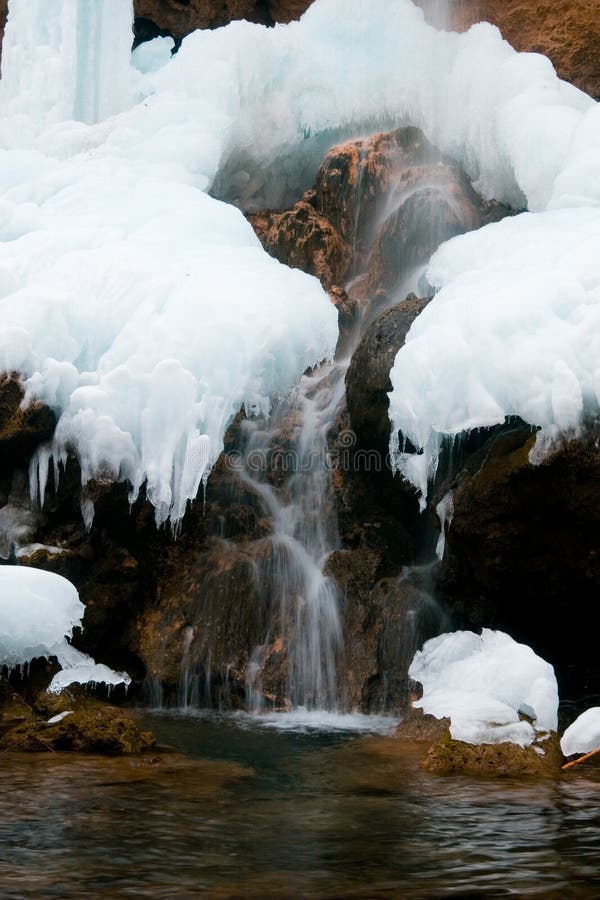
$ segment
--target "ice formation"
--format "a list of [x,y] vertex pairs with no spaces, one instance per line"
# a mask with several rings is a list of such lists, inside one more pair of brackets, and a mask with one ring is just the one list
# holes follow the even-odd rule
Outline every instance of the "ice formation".
[[565,731],[561,740],[561,748],[563,753],[566,757],[576,754],[585,754],[600,748],[600,707],[594,707],[587,710],[576,719]]
[[[491,25],[478,25],[465,35],[436,32],[408,0],[316,0],[299,23],[268,29],[239,21],[221,30],[191,34],[171,60],[163,43],[130,56],[131,0],[10,0],[0,87],[0,240],[0,368],[20,370],[28,379],[28,396],[44,398],[60,415],[56,438],[36,459],[31,484],[43,500],[49,466],[74,450],[80,459],[84,481],[98,475],[130,480],[133,498],[145,480],[159,521],[180,519],[221,448],[226,425],[242,403],[267,408],[271,394],[287,392],[305,367],[331,354],[337,334],[335,312],[315,280],[279,265],[265,254],[241,213],[207,195],[223,167],[241,184],[251,185],[278,158],[280,180],[320,155],[336,136],[408,123],[422,127],[431,141],[456,158],[486,196],[538,211],[444,248],[432,267],[432,279],[445,287],[415,326],[395,365],[392,422],[427,452],[407,459],[396,452],[397,463],[421,488],[434,467],[440,434],[500,419],[508,410],[533,416],[544,405],[549,428],[579,421],[583,410],[597,406],[589,364],[593,351],[579,347],[577,331],[587,338],[598,300],[598,269],[592,251],[600,214],[583,207],[600,204],[600,115],[590,97],[559,81],[547,58],[516,53]],[[584,239],[572,261],[564,244],[557,255],[549,246],[565,231]],[[556,355],[551,325],[569,332],[568,351]],[[522,324],[541,336],[519,352]],[[443,316],[453,303],[459,313],[450,335]],[[517,322],[498,308],[519,307]],[[515,268],[525,256],[528,264],[522,277]]]
[[39,657],[56,657],[63,668],[54,677],[48,690],[56,694],[71,683],[104,683],[110,686],[130,683],[130,677],[124,673],[116,673],[74,648],[68,641],[75,626],[80,626],[85,609],[79,598],[76,588],[65,578],[50,572],[22,566],[0,566],[0,665],[10,668],[27,665],[32,659]]
[[538,735],[557,730],[558,690],[553,667],[535,654],[530,647],[518,643],[502,632],[484,629],[480,635],[467,631],[444,634],[427,642],[416,655],[409,669],[409,676],[423,686],[423,697],[413,705],[436,718],[448,717],[451,721],[450,732],[454,739],[473,744],[490,744],[510,742],[524,746],[531,745]]

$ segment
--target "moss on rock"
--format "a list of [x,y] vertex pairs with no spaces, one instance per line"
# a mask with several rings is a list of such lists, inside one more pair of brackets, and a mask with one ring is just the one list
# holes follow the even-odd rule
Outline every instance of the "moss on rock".
[[428,772],[439,775],[451,775],[456,774],[512,777],[537,776],[556,777],[560,772],[563,759],[557,735],[552,733],[545,741],[537,742],[525,748],[513,743],[488,744],[474,745],[454,740],[447,734],[431,746],[422,763],[422,767]]

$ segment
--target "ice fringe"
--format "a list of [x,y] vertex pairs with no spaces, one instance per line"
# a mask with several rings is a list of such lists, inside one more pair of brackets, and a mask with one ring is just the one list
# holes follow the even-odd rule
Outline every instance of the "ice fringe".
[[598,405],[597,322],[600,289],[596,245],[600,223],[600,114],[590,98],[558,80],[549,60],[534,54],[517,54],[490,25],[478,25],[465,35],[435,32],[409,0],[316,0],[299,23],[268,29],[243,23],[188,36],[177,56],[168,61],[163,45],[130,66],[131,0],[10,0],[0,91],[0,239],[0,368],[18,370],[28,377],[28,398],[41,397],[61,414],[55,441],[38,456],[31,479],[42,499],[51,462],[73,450],[80,460],[83,480],[104,476],[130,481],[132,500],[145,481],[159,521],[178,522],[221,449],[225,428],[241,404],[267,409],[271,394],[287,392],[305,367],[331,354],[336,338],[336,314],[317,282],[268,258],[240,213],[207,195],[222,169],[247,190],[279,158],[279,177],[297,188],[293,172],[311,167],[336,136],[404,124],[420,125],[435,144],[458,160],[486,196],[537,211],[448,244],[434,260],[429,278],[443,290],[415,324],[393,370],[392,423],[426,453],[409,459],[393,446],[395,464],[424,491],[436,464],[440,435],[518,415],[548,429],[570,427]]

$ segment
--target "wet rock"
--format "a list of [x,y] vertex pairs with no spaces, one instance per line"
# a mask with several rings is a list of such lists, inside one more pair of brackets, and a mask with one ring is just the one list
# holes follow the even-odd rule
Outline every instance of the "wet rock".
[[438,719],[431,715],[423,713],[421,709],[410,708],[403,717],[401,722],[394,731],[394,737],[403,741],[431,743],[438,742],[449,735],[450,720],[446,718]]
[[340,312],[341,349],[346,349],[354,325],[393,303],[404,296],[403,286],[410,276],[416,281],[418,271],[442,242],[452,237],[508,215],[511,211],[493,201],[486,203],[476,194],[464,173],[429,143],[419,129],[408,127],[342,143],[332,148],[319,168],[314,186],[290,211],[263,210],[248,218],[267,251],[280,261],[319,277]]
[[346,398],[351,425],[361,446],[388,454],[390,431],[388,394],[392,389],[390,372],[398,352],[405,342],[406,337],[414,321],[430,300],[412,297],[401,302],[385,312],[368,328],[355,351],[346,375]]
[[600,672],[591,661],[596,659],[595,630],[585,625],[593,620],[600,580],[600,555],[596,539],[600,506],[600,439],[597,426],[579,438],[559,445],[537,466],[529,458],[536,439],[528,427],[515,425],[490,437],[468,460],[451,481],[440,488],[440,493],[452,489],[454,510],[438,586],[439,594],[451,609],[457,626],[476,629],[483,625],[504,630],[555,665],[562,700],[571,701],[600,692]]
[[15,691],[6,679],[0,678],[0,738],[8,731],[16,727],[30,722],[33,717],[33,711],[20,694]]
[[408,667],[416,652],[426,640],[438,633],[440,628],[440,611],[428,589],[424,573],[417,570],[404,571],[399,577],[380,577],[386,563],[382,553],[363,545],[355,550],[341,550],[333,552],[327,562],[326,573],[334,578],[344,599],[342,613],[344,656],[341,662],[343,673],[343,698],[346,708],[358,708],[366,712],[389,712],[404,713],[416,687],[407,675]]
[[267,252],[283,263],[318,277],[327,291],[344,283],[350,265],[351,255],[350,248],[327,218],[319,214],[310,202],[303,198],[292,210],[281,213],[265,210],[250,216],[249,220]]
[[[145,664],[148,678],[162,685],[165,701],[174,700],[183,705],[190,702],[214,704],[218,706],[240,708],[245,700],[247,669],[253,647],[261,644],[269,630],[269,609],[263,606],[256,580],[256,567],[260,565],[260,547],[253,548],[248,545],[214,539],[205,551],[187,559],[177,551],[164,561],[165,570],[161,579],[160,602],[143,613],[138,624],[138,651]],[[266,543],[263,549],[268,554]]]
[[81,689],[72,688],[55,697],[42,691],[35,698],[31,707],[21,700],[17,706],[14,698],[0,697],[0,713],[4,727],[4,734],[0,736],[0,750],[35,752],[66,751],[112,755],[147,752],[155,748],[155,740],[151,733],[140,730],[132,718],[122,711],[85,694]]
[[430,773],[438,775],[464,775],[502,777],[525,777],[536,776],[557,777],[560,773],[563,760],[557,735],[552,734],[547,740],[525,747],[510,743],[505,743],[490,745],[473,745],[453,740],[447,735],[432,745],[422,763],[423,768]]
[[13,374],[0,374],[0,472],[4,472],[12,466],[16,465],[29,456],[38,444],[52,437],[56,422],[53,412],[42,403],[34,402],[23,408],[24,392],[19,375]]
[[450,4],[440,4],[439,0],[416,0],[434,24],[460,31],[466,30],[475,22],[488,21],[498,26],[504,38],[519,51],[544,53],[552,60],[560,77],[589,93],[596,99],[600,99],[600,31],[598,27],[598,0],[578,0],[574,3],[554,0],[514,0],[508,3],[504,0],[457,0]]

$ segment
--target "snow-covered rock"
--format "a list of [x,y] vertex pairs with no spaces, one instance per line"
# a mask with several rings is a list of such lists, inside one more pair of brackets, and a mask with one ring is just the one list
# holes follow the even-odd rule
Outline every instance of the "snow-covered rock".
[[85,609],[74,586],[70,582],[58,575],[49,572],[21,566],[0,566],[0,664],[12,667],[25,664],[35,657],[46,657],[55,655],[66,646],[66,637],[70,637],[74,626],[80,625]]
[[130,679],[126,673],[116,673],[104,665],[98,664],[90,657],[76,650],[69,642],[74,627],[81,625],[85,609],[74,586],[66,579],[53,573],[23,566],[0,566],[0,665],[10,669],[28,664],[32,659],[39,657],[56,657],[62,668],[54,677],[48,689],[54,694],[71,684],[103,683],[110,687],[120,684],[129,685]]
[[600,707],[593,707],[581,714],[566,730],[561,739],[561,747],[563,754],[567,757],[578,753],[583,754],[591,752],[600,748]]
[[502,632],[483,629],[481,636],[467,630],[442,635],[427,642],[416,655],[409,669],[409,676],[423,686],[423,697],[413,705],[436,718],[451,718],[451,738],[471,744],[492,744],[510,742],[524,746],[532,744],[537,735],[557,730],[558,690],[553,667],[535,654],[530,647],[518,643]]

